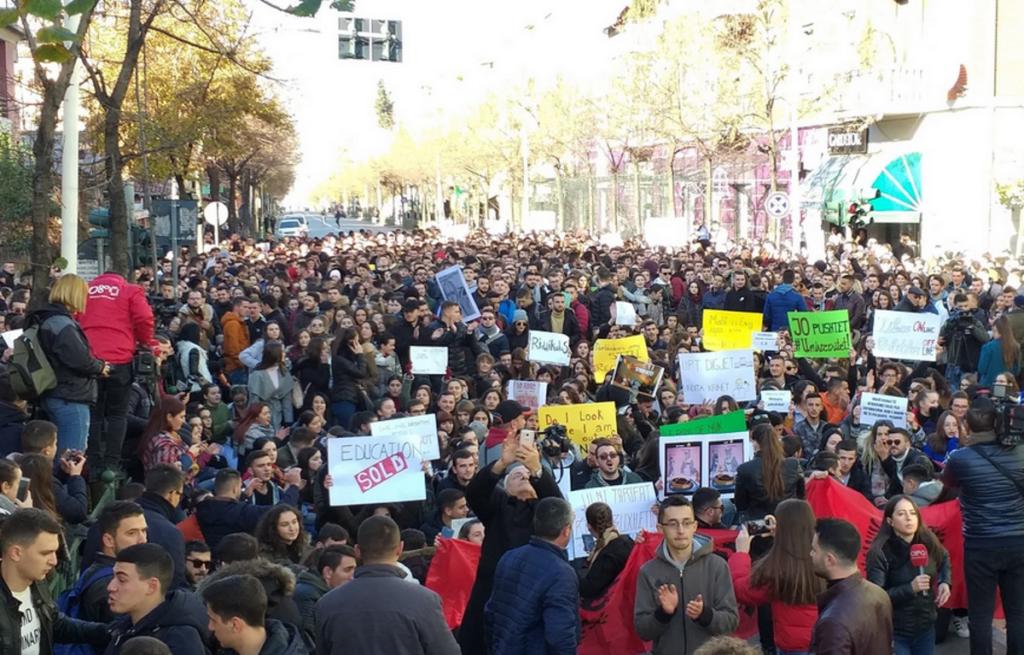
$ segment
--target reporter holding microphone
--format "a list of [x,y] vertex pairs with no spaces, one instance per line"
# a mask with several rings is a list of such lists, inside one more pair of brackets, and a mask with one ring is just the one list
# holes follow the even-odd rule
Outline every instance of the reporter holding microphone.
[[947,552],[930,529],[922,523],[919,511],[912,499],[905,495],[896,495],[885,506],[882,525],[867,555],[866,570],[868,580],[882,587],[889,595],[893,607],[894,655],[931,655],[934,651],[937,609],[946,603],[950,596],[950,564]]

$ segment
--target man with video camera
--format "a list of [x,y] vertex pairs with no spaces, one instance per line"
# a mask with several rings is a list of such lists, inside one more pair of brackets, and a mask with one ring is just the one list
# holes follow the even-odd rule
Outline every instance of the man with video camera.
[[961,291],[953,295],[953,307],[948,319],[940,328],[939,343],[945,348],[947,365],[945,371],[945,375],[952,389],[958,388],[962,374],[976,372],[982,345],[989,340],[989,334],[985,326],[969,311],[967,295]]
[[971,431],[970,445],[951,452],[943,473],[945,485],[960,488],[960,502],[963,519],[964,553],[964,573],[967,584],[971,655],[992,654],[992,624],[997,583],[1006,615],[1008,653],[1024,653],[1024,448],[1020,447],[1024,429],[1024,408],[1006,401],[981,398],[974,401],[966,417]]

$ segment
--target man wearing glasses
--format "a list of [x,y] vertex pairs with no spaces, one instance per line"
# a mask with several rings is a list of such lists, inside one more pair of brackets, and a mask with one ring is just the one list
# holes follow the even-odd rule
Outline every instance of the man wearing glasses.
[[209,546],[203,542],[199,541],[191,541],[185,544],[186,577],[193,590],[204,579],[211,573],[213,564],[212,559],[212,554]]
[[623,468],[621,455],[613,442],[609,439],[600,438],[595,440],[597,466],[584,488],[595,488],[640,483],[644,481],[639,475]]
[[911,438],[909,432],[902,428],[893,428],[889,432],[886,442],[890,455],[881,465],[889,480],[889,486],[886,496],[890,497],[904,493],[902,478],[902,471],[907,467],[913,465],[923,466],[930,471],[934,468],[929,459],[922,451],[911,447]]
[[731,633],[738,625],[737,604],[727,563],[722,558],[713,556],[713,542],[711,538],[696,534],[697,523],[691,503],[683,495],[671,495],[658,506],[659,528],[664,538],[654,558],[642,566],[638,576],[634,616],[634,623],[637,633],[642,639],[653,641],[652,655],[690,655],[714,636]]

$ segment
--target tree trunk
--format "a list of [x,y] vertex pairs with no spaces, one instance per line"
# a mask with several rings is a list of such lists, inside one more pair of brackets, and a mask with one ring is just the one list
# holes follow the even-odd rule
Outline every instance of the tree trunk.
[[221,173],[218,167],[214,166],[209,166],[206,170],[209,181],[211,202],[216,202],[220,201],[220,181]]
[[63,93],[47,90],[42,102],[33,150],[35,158],[32,195],[31,214],[32,235],[31,240],[31,265],[33,284],[33,289],[42,290],[49,286],[50,268],[53,258],[49,238],[49,229],[54,181],[53,176],[53,154],[57,117]]
[[611,214],[610,230],[616,234],[618,231],[618,170],[614,168],[611,177],[612,186],[611,187]]
[[[130,271],[129,215],[124,192],[124,183],[119,138],[119,112],[107,108],[104,117],[104,132],[105,170],[107,178],[107,187],[110,216],[109,224],[111,265],[112,270],[128,278]],[[99,265],[101,272],[105,267],[101,261]]]
[[672,217],[676,217],[680,214],[676,204],[675,186],[677,178],[674,166],[674,162],[678,154],[678,150],[674,148],[670,159],[668,163],[668,206],[672,213]]
[[238,187],[238,174],[232,171],[226,173],[228,180],[228,200],[227,204],[228,210],[228,225],[230,230],[234,233],[241,234],[241,229],[236,202],[236,198]]

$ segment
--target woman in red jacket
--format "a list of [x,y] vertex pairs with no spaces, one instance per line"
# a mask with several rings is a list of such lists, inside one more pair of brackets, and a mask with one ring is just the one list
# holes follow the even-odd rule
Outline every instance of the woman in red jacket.
[[774,543],[764,556],[752,565],[749,553],[752,538],[745,527],[740,530],[735,543],[736,552],[728,559],[738,603],[750,605],[771,604],[775,643],[780,655],[793,655],[806,654],[810,646],[812,629],[817,619],[817,597],[824,589],[824,581],[815,575],[810,557],[811,544],[814,533],[815,517],[809,504],[804,500],[788,499],[777,505],[775,516]]

